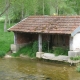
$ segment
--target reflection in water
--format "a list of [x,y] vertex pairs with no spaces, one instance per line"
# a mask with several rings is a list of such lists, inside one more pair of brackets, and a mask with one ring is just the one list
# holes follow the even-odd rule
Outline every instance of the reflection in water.
[[41,61],[26,59],[17,58],[15,59],[0,59],[0,80],[80,80],[80,73],[79,73],[75,71],[75,67],[71,66],[71,68],[69,65],[63,64],[52,62]]

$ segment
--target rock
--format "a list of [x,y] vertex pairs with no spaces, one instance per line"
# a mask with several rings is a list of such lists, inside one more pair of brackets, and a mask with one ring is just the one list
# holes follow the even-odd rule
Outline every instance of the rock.
[[13,57],[9,55],[5,55],[4,58],[11,58]]
[[56,56],[54,54],[48,53],[44,53],[43,55],[42,53],[42,58],[45,59],[50,59],[50,60],[54,58]]
[[30,59],[30,57],[26,55],[20,54],[20,57]]

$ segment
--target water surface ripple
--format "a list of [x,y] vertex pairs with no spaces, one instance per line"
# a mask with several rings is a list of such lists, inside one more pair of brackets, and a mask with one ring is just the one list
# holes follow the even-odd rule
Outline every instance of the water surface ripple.
[[0,80],[80,80],[80,73],[76,72],[75,66],[71,66],[67,64],[66,66],[66,64],[62,64],[58,62],[59,63],[53,62],[48,62],[40,60],[22,59],[24,58],[13,58],[11,59],[0,59]]

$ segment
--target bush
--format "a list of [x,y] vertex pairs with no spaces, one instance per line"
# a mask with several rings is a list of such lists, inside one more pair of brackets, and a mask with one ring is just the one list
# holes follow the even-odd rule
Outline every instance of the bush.
[[[27,45],[19,50],[17,53],[11,55],[16,57],[19,56],[21,55],[19,54],[27,55],[31,57],[36,57],[36,52],[38,52],[38,41],[34,41],[34,42]],[[48,51],[47,46],[47,42],[43,42],[42,48],[44,52],[47,52]]]
[[[3,25],[4,27],[4,23],[0,22],[0,38],[1,36],[0,41],[0,49],[1,53],[5,51],[5,53],[9,52],[10,50],[10,44],[14,43],[13,42],[13,36],[14,36],[12,32],[4,32]],[[7,23],[7,28],[9,28],[10,27]],[[12,25],[11,23],[11,26],[15,24],[14,22]]]
[[68,49],[67,49],[60,47],[56,47],[53,52],[56,56],[61,55],[68,55]]
[[5,55],[5,52],[4,51],[0,51],[0,56],[2,59]]
[[[21,55],[19,54],[27,55],[31,57],[36,57],[36,52],[38,52],[38,41],[34,41],[34,42],[27,45],[19,50],[16,54],[11,54],[16,57],[19,56]],[[68,55],[68,49],[63,48],[59,47],[55,48],[54,52],[53,49],[49,49],[50,54],[51,53],[55,53],[56,57],[58,55]],[[48,52],[48,43],[47,42],[43,42],[42,47],[43,51],[42,49],[43,52]]]
[[36,57],[36,52],[38,52],[38,41],[34,41],[32,47],[32,53],[31,57]]
[[80,60],[80,56],[76,56],[74,57],[70,57],[71,60],[76,60],[74,61],[79,60]]
[[80,66],[77,66],[76,71],[80,72]]
[[48,52],[48,43],[44,41],[42,44],[42,51],[44,52]]
[[20,54],[31,56],[32,52],[32,43],[28,44],[20,49],[17,53],[11,55],[15,57],[20,56]]

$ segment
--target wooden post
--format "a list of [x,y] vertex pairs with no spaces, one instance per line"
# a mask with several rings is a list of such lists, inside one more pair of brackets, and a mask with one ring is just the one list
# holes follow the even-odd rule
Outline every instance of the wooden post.
[[39,34],[38,39],[39,48],[39,52],[42,52],[42,36],[43,35]]
[[18,34],[14,33],[14,44],[17,44],[17,35]]

